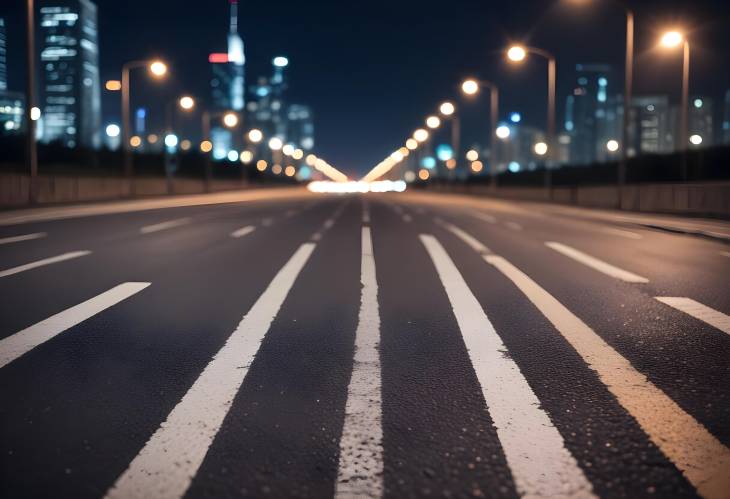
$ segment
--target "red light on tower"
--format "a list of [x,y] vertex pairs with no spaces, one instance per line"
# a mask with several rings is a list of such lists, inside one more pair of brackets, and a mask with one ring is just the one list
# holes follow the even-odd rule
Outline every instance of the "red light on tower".
[[209,63],[227,63],[229,62],[228,55],[227,53],[211,53],[209,56]]

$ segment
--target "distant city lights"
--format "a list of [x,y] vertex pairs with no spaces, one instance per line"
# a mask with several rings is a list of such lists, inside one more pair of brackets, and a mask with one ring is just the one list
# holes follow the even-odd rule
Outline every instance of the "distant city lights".
[[269,140],[268,144],[269,148],[273,151],[278,151],[282,149],[283,147],[283,143],[281,139],[277,137],[274,137]]
[[248,139],[253,143],[258,143],[262,141],[263,139],[263,134],[260,130],[256,129],[253,129],[249,131],[248,135]]
[[700,145],[703,141],[703,137],[697,134],[692,134],[689,138],[690,143],[695,146]]
[[273,65],[280,68],[283,68],[288,66],[289,62],[288,58],[282,56],[278,56],[273,59]]
[[463,92],[468,95],[472,95],[476,94],[479,90],[479,85],[476,81],[472,79],[468,79],[462,83],[462,87],[461,87]]
[[512,123],[520,123],[522,119],[522,117],[520,113],[516,112],[512,112],[511,114],[510,112],[509,118]]
[[212,150],[213,146],[210,140],[205,140],[201,142],[200,146],[200,150],[204,153],[208,153]]
[[115,138],[119,136],[120,134],[120,127],[116,124],[109,124],[108,126],[107,124],[105,131],[107,136],[111,138]]
[[439,127],[441,123],[441,120],[436,116],[429,116],[426,121],[426,125],[431,129],[435,129]]
[[510,129],[507,125],[502,125],[496,128],[496,136],[500,139],[506,139],[510,137],[511,133]]
[[308,190],[315,193],[345,194],[360,193],[364,194],[371,192],[375,193],[394,192],[404,192],[407,187],[406,182],[402,180],[392,181],[388,180],[371,182],[357,181],[338,182],[328,181],[315,181],[308,184]]
[[108,80],[105,84],[105,88],[107,91],[111,91],[115,92],[121,90],[122,86],[121,82],[118,80]]
[[442,103],[439,109],[440,113],[445,116],[450,116],[454,114],[455,112],[455,106],[450,102],[446,102]]
[[169,134],[164,137],[164,143],[166,147],[171,148],[175,148],[178,144],[178,137],[174,134]]
[[234,150],[232,150],[227,153],[227,159],[231,162],[237,162],[239,158],[239,154],[238,151]]
[[610,139],[606,144],[606,149],[610,152],[617,152],[620,146],[618,141],[613,139]]
[[544,156],[548,151],[548,145],[544,142],[539,142],[534,145],[534,152],[539,156]]
[[479,153],[475,150],[473,149],[466,152],[466,159],[470,161],[476,161],[479,157]]
[[36,107],[32,107],[31,109],[30,116],[31,120],[36,121],[38,121],[41,117],[41,112],[40,108]]
[[483,163],[480,161],[475,161],[471,163],[471,169],[473,173],[480,173],[483,169]]

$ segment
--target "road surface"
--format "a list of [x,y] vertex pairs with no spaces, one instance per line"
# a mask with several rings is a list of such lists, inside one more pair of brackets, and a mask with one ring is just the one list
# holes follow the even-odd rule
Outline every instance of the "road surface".
[[282,190],[237,198],[196,197],[193,201],[130,202],[7,213],[0,215],[0,496],[9,498],[406,497],[730,497],[730,246],[717,240],[659,230],[590,212],[431,194],[324,196]]

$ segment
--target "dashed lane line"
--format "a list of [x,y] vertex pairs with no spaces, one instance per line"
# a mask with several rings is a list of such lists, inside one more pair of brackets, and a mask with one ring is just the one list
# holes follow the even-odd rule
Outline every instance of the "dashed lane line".
[[124,300],[148,287],[151,283],[137,282],[127,282],[117,286],[86,301],[65,310],[10,336],[0,340],[0,368],[15,360],[40,345],[48,341],[61,333]]
[[649,279],[619,268],[615,266],[591,256],[576,249],[558,242],[545,242],[546,246],[570,258],[611,277],[630,283],[648,283]]
[[9,276],[41,267],[74,259],[91,254],[91,251],[85,250],[70,252],[48,258],[25,264],[1,271],[0,272],[0,278]]
[[255,231],[256,227],[254,226],[246,226],[233,231],[230,235],[231,237],[236,238],[240,238],[245,236]]
[[38,232],[40,233],[35,233],[15,236],[0,238],[0,245],[9,244],[26,241],[38,239],[46,237],[48,233],[42,232]]
[[730,316],[709,307],[692,299],[684,297],[656,297],[657,300],[669,306],[685,313],[720,330],[727,334],[730,334]]
[[590,483],[572,455],[566,448],[562,437],[545,411],[515,362],[505,353],[507,349],[478,301],[471,291],[454,263],[437,239],[430,235],[421,235],[420,239],[426,248],[434,264],[450,302],[486,403],[488,411],[494,422],[499,439],[520,496],[527,497],[557,497],[586,498],[595,497]]
[[380,317],[378,305],[378,292],[374,254],[370,227],[362,227],[361,280],[361,302],[355,340],[354,364],[348,387],[348,393],[345,411],[345,417],[340,445],[339,463],[335,495],[337,499],[352,498],[381,498],[383,493],[382,399],[381,388],[381,374],[379,344],[380,340]]
[[639,240],[644,237],[640,234],[625,230],[609,227],[602,227],[601,231],[605,233],[614,235],[628,239]]
[[147,234],[154,233],[188,224],[191,220],[191,218],[181,218],[177,219],[171,220],[156,224],[145,226],[139,229],[141,234]]
[[279,272],[191,387],[108,492],[105,497],[109,499],[132,499],[137,498],[178,499],[184,496],[204,459],[229,410],[270,327],[301,271],[307,262],[316,245],[307,241],[301,246]]

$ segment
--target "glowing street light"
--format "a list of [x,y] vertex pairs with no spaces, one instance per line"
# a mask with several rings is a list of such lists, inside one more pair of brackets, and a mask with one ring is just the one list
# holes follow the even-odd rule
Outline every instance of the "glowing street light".
[[526,57],[528,51],[522,46],[518,45],[514,45],[509,48],[507,52],[507,56],[511,61],[515,62],[519,62],[523,61]]
[[420,142],[424,142],[428,139],[429,135],[428,131],[427,131],[423,129],[419,129],[414,132],[413,137],[416,141]]
[[105,90],[114,92],[119,91],[122,89],[122,85],[121,81],[117,80],[108,80],[105,84]]
[[439,127],[441,123],[441,120],[436,116],[429,116],[426,121],[426,125],[431,129],[435,129]]
[[447,101],[441,104],[439,109],[440,113],[444,116],[450,116],[454,114],[455,112],[455,107],[452,103]]
[[262,141],[263,139],[263,134],[260,130],[256,129],[253,129],[249,131],[248,136],[249,141],[253,143],[258,143]]
[[142,141],[141,137],[135,135],[130,138],[130,143],[131,147],[136,148],[140,147],[142,143]]
[[606,149],[611,153],[615,152],[619,150],[620,146],[619,142],[616,140],[612,139],[606,142]]
[[[690,44],[686,36],[677,30],[671,30],[664,33],[660,39],[660,46],[669,49],[673,49],[682,46],[683,52],[682,92],[680,114],[680,126],[679,143],[681,151],[686,151],[688,140],[689,83],[690,53]],[[687,160],[686,155],[682,155],[682,175],[683,179],[687,180]]]
[[544,156],[548,151],[548,145],[544,142],[539,142],[534,145],[534,152],[539,156]]
[[394,151],[390,156],[390,158],[396,162],[399,162],[403,160],[404,159],[404,155],[399,151]]
[[268,165],[268,164],[264,159],[257,161],[256,166],[257,170],[261,172],[265,171],[267,169]]
[[480,86],[478,82],[472,79],[468,79],[463,82],[461,87],[463,92],[468,95],[475,95],[479,90]]
[[111,138],[115,138],[119,136],[120,134],[120,128],[118,125],[114,124],[110,124],[106,127],[105,131],[107,136]]
[[282,147],[282,152],[287,156],[292,156],[294,151],[294,148],[291,144],[287,144]]
[[208,153],[212,150],[213,146],[211,141],[207,140],[203,140],[200,145],[200,151],[204,153]]
[[240,158],[241,162],[245,164],[249,164],[252,162],[253,158],[253,154],[251,151],[245,150],[240,153]]
[[269,140],[268,145],[271,150],[276,151],[281,150],[283,147],[283,143],[281,139],[277,137],[274,137]]
[[294,150],[292,154],[292,157],[297,160],[301,160],[304,156],[304,151],[301,149],[298,148]]
[[479,156],[479,154],[477,151],[472,149],[472,150],[467,151],[466,156],[467,160],[472,161],[472,162],[478,160]]
[[149,70],[154,77],[160,78],[166,75],[168,69],[165,63],[161,61],[157,60],[153,61],[149,64]]
[[409,138],[406,142],[406,148],[410,150],[414,150],[418,148],[418,141],[412,138]]
[[178,144],[178,137],[174,134],[169,134],[164,137],[164,143],[166,147],[171,148],[175,148]]
[[497,127],[495,134],[498,138],[503,140],[509,138],[511,132],[508,126],[504,125]]
[[661,36],[660,42],[663,47],[668,48],[675,48],[684,42],[684,37],[681,32],[677,31],[668,31]]
[[427,181],[430,176],[430,175],[429,171],[425,169],[421,169],[418,174],[419,179],[423,181]]
[[689,137],[689,141],[692,145],[699,146],[703,141],[703,137],[697,134],[694,134]]
[[38,121],[41,117],[41,109],[37,107],[32,107],[30,111],[30,117],[32,121]]
[[179,105],[182,109],[187,110],[192,110],[195,106],[195,101],[192,97],[188,96],[184,96],[179,99]]
[[480,161],[476,161],[472,162],[471,167],[472,172],[477,173],[481,172],[483,169],[483,163]]
[[226,127],[231,128],[232,128],[236,127],[239,121],[238,117],[235,113],[231,112],[227,112],[223,117],[223,123]]

